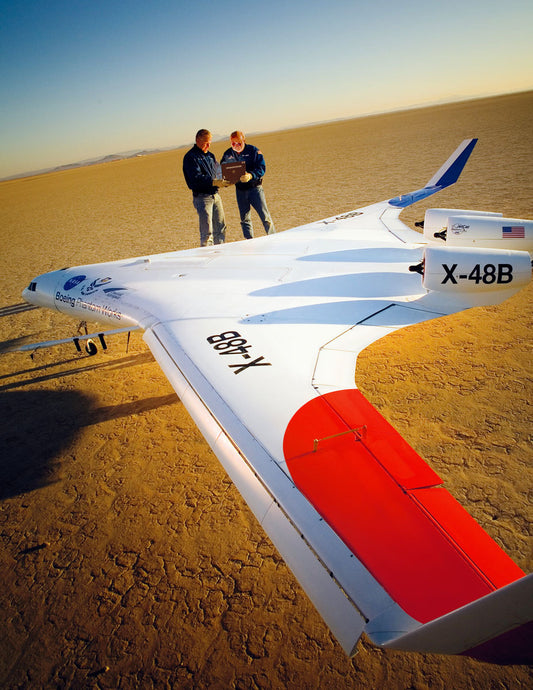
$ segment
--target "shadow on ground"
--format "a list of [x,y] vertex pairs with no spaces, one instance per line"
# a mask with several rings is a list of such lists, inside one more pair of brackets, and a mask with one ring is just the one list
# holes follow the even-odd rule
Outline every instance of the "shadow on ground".
[[0,393],[0,500],[31,491],[52,483],[58,467],[58,459],[83,427],[150,411],[164,406],[176,404],[179,400],[175,393],[166,394],[109,406],[97,407],[92,397],[78,391],[12,391]]
[[0,394],[0,500],[31,491],[52,483],[57,467],[57,459],[77,434],[80,428],[86,425],[93,415],[91,397],[77,391],[14,391]]

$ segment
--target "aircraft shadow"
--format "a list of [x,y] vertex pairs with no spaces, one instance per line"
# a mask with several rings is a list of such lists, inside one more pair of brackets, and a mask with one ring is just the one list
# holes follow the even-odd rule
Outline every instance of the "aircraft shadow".
[[[102,361],[87,357],[77,357],[37,366],[12,373],[1,375],[0,380],[8,378],[15,378],[22,375],[32,374],[32,378],[5,384],[0,386],[0,392],[23,387],[30,384],[41,383],[51,380],[103,368],[111,368],[116,369],[127,368],[131,366],[140,365],[153,361],[153,356],[148,352],[144,353],[130,355],[121,358]],[[87,360],[92,363],[84,366],[76,366],[67,370],[49,371],[61,365],[75,363],[79,363],[81,359]],[[38,371],[47,372],[39,376],[34,376]]]
[[54,483],[61,461],[62,452],[69,446],[83,427],[145,412],[178,402],[178,397],[173,393],[97,408],[93,397],[78,391],[35,391],[13,391],[0,394],[0,500],[26,493]]
[[0,457],[0,500],[26,493],[53,483],[58,465],[58,458],[63,450],[70,444],[80,428],[79,420],[85,418],[92,405],[91,397],[77,391],[17,391],[0,394],[0,446],[2,450]]
[[97,408],[93,408],[88,416],[88,421],[80,426],[89,425],[111,420],[115,420],[124,417],[128,417],[135,414],[139,414],[179,402],[179,399],[175,392],[165,395],[152,397],[115,405]]

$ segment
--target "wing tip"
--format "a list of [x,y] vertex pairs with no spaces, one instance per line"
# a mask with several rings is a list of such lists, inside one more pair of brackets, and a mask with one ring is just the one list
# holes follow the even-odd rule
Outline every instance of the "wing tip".
[[533,647],[531,643],[533,628],[533,573],[523,577],[441,617],[424,624],[409,632],[391,637],[380,646],[405,651],[467,656],[483,661],[502,664],[530,664],[533,660]]

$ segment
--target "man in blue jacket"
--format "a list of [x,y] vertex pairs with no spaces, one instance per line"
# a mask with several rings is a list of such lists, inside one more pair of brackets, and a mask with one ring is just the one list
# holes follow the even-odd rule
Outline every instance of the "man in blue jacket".
[[246,165],[246,171],[236,184],[236,197],[239,210],[242,230],[245,239],[250,239],[254,236],[251,218],[251,207],[255,209],[263,224],[266,234],[271,234],[276,232],[275,228],[266,203],[262,182],[266,167],[265,161],[262,152],[256,147],[245,143],[245,135],[240,131],[234,131],[230,136],[231,148],[227,149],[220,162],[244,161]]
[[187,186],[193,191],[193,204],[199,216],[200,238],[201,246],[225,243],[226,225],[222,201],[218,192],[220,187],[229,185],[221,179],[217,179],[217,163],[215,157],[209,150],[212,139],[211,133],[205,129],[200,129],[196,135],[195,144],[185,155],[183,161],[183,172]]

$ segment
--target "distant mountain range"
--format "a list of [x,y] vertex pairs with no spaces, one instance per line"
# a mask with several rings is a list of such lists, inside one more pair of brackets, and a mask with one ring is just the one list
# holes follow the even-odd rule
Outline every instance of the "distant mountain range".
[[4,181],[30,177],[48,173],[62,171],[76,168],[89,166],[144,156],[174,149],[180,146],[158,149],[150,149],[138,150],[115,154],[111,154],[104,156],[44,169],[28,172],[21,173],[3,178],[0,181]]
[[[76,162],[38,170],[11,175],[0,179],[0,182],[5,181],[36,176],[48,173],[61,171],[111,162],[144,156],[152,154],[175,150],[186,147],[190,147],[191,143],[153,149],[149,149],[135,150],[88,159]],[[213,142],[223,141],[228,139],[227,135],[213,134]]]
[[151,150],[144,150],[108,155],[98,158],[90,159],[74,163],[57,166],[50,171],[57,171],[66,170],[79,167],[83,167],[98,164],[111,162],[148,155],[152,153],[157,153],[161,151],[161,149],[155,149]]
[[[161,148],[136,150],[93,158],[71,163],[43,169],[11,175],[0,179],[0,182],[5,181],[36,176],[48,173],[61,171],[111,162],[144,156],[152,154],[175,150],[191,145],[190,143]],[[213,134],[213,141],[216,142],[227,140],[227,135],[223,135]]]

